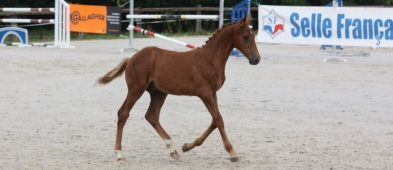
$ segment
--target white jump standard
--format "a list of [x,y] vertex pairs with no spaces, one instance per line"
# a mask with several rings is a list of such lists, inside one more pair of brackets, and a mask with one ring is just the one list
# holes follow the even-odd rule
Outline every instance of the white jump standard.
[[[47,47],[73,48],[76,48],[70,45],[70,6],[63,0],[55,0],[55,8],[0,8],[0,12],[54,12],[54,19],[28,19],[6,18],[0,18],[0,23],[52,23],[55,25],[54,34],[54,45],[48,45]],[[14,35],[16,35],[15,31],[20,31],[14,28],[14,30],[10,29]],[[5,36],[10,35],[11,31],[10,33],[4,33]],[[24,44],[24,42],[21,43]]]

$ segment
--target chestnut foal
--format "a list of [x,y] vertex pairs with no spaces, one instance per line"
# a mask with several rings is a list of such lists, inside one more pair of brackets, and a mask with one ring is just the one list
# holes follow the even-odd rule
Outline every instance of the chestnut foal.
[[225,79],[225,69],[226,63],[233,48],[239,49],[249,61],[250,65],[257,65],[261,59],[255,41],[255,36],[249,26],[251,20],[251,16],[247,16],[237,23],[232,23],[226,24],[211,37],[202,48],[200,48],[185,52],[176,52],[154,47],[147,47],[139,51],[133,56],[124,60],[115,68],[102,77],[98,79],[97,83],[102,85],[109,83],[114,79],[120,76],[125,72],[125,78],[128,89],[128,94],[123,104],[118,111],[118,122],[115,152],[119,161],[126,160],[121,151],[121,144],[123,128],[129,116],[129,113],[135,103],[145,91],[150,92],[151,102],[145,116],[146,120],[151,124],[164,141],[166,145],[170,150],[170,155],[175,159],[180,158],[178,154],[169,135],[168,135],[160,124],[159,119],[160,110],[168,94],[179,95],[197,96],[202,100],[212,117],[212,122],[205,132],[193,142],[184,144],[182,148],[183,152],[189,151],[195,147],[201,145],[213,130],[218,128],[226,150],[229,153],[231,162],[239,161],[238,156],[234,150],[225,132],[223,120],[218,108],[216,92],[223,86]]

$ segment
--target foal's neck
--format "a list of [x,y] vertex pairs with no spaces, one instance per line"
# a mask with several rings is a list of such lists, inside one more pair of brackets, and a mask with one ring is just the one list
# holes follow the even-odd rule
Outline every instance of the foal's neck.
[[207,50],[205,54],[209,61],[212,62],[220,67],[226,68],[225,67],[226,63],[233,48],[232,37],[233,35],[230,33],[234,33],[230,30],[233,29],[231,25],[226,28],[224,28],[217,32],[215,34],[203,48],[203,49]]

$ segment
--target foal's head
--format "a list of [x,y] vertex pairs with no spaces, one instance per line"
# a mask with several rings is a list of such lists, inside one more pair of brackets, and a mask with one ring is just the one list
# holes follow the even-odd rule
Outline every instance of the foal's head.
[[246,57],[251,65],[256,65],[260,62],[261,58],[257,49],[255,41],[255,36],[249,26],[251,21],[251,16],[249,15],[236,24],[234,24],[238,27],[234,29],[238,29],[232,37],[232,41],[235,48],[239,49]]

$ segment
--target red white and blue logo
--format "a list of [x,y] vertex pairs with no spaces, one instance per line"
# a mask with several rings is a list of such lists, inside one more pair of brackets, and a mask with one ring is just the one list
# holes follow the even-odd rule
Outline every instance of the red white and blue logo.
[[273,40],[279,33],[284,32],[284,18],[278,15],[273,9],[268,15],[262,17],[263,22],[263,26],[262,31],[264,31],[272,37]]

